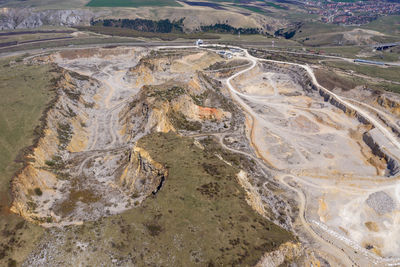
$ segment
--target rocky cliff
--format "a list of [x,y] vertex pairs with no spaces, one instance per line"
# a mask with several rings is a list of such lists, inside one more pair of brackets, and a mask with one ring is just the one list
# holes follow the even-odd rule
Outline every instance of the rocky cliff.
[[280,266],[285,264],[294,262],[296,259],[298,257],[303,253],[301,244],[299,243],[287,242],[281,245],[280,245],[278,249],[274,251],[266,253],[257,264],[256,267],[269,267]]
[[89,25],[91,20],[94,15],[91,11],[82,9],[78,10],[41,10],[9,8],[0,9],[0,30],[7,30],[29,28],[35,28],[43,26],[64,26]]
[[398,96],[394,94],[386,93],[378,96],[376,101],[377,101],[378,104],[386,109],[390,110],[390,112],[396,115],[400,115],[400,100]]
[[168,175],[167,169],[159,163],[154,161],[146,150],[137,146],[135,146],[133,150],[129,152],[129,155],[127,159],[126,165],[119,179],[119,182],[122,188],[129,191],[132,195],[145,197],[151,194],[156,194],[160,190]]

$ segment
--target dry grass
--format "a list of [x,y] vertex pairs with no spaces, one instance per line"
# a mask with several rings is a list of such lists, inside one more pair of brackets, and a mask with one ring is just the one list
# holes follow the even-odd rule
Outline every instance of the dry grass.
[[356,87],[358,85],[352,79],[345,77],[339,75],[332,71],[325,70],[321,69],[317,69],[315,72],[316,77],[319,83],[326,88],[330,90],[332,90],[335,88],[340,88],[346,91],[350,90]]

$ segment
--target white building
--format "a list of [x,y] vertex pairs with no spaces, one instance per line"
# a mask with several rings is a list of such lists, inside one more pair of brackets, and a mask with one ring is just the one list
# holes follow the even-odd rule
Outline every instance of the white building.
[[231,52],[227,51],[219,51],[218,54],[223,57],[227,59],[231,59],[233,56],[233,54]]

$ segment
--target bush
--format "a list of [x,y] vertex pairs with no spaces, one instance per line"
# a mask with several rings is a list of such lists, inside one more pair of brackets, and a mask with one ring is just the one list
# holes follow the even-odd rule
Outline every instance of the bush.
[[145,225],[151,236],[155,236],[159,235],[162,231],[162,227],[159,225],[155,223],[150,223]]
[[41,189],[37,187],[37,188],[34,189],[34,191],[37,196],[41,196],[43,193]]
[[72,127],[67,123],[59,123],[57,129],[57,131],[60,149],[65,149],[68,145],[71,139],[72,135]]

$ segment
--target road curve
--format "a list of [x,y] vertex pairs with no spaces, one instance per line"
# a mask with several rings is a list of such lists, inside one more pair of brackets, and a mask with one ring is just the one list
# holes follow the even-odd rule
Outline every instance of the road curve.
[[260,59],[253,56],[249,54],[247,50],[244,50],[246,55],[249,59],[258,60],[282,64],[292,65],[300,67],[306,70],[310,77],[311,77],[312,81],[317,87],[319,89],[330,95],[330,96],[334,98],[340,103],[344,105],[350,109],[355,111],[361,115],[365,118],[373,125],[380,130],[383,135],[389,140],[390,140],[393,145],[400,149],[400,143],[394,135],[394,134],[390,133],[388,129],[374,118],[365,111],[358,107],[343,99],[343,98],[324,87],[319,84],[317,80],[313,71],[310,66],[296,63],[278,61],[274,60]]

